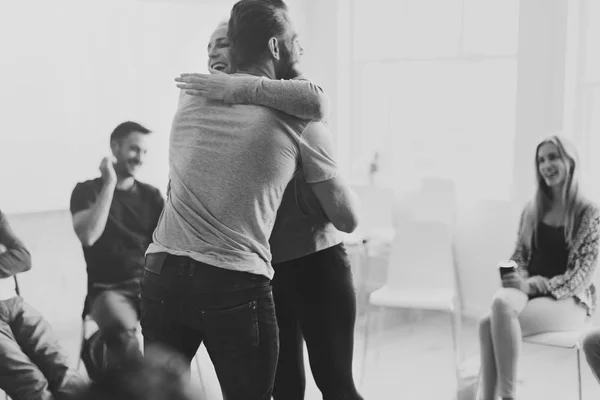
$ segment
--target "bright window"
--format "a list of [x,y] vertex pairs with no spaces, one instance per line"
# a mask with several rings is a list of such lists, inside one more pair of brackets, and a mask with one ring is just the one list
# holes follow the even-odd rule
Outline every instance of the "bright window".
[[463,2],[446,0],[408,0],[394,3],[381,0],[356,0],[356,74],[359,86],[355,103],[353,173],[366,179],[369,164],[375,153],[379,153],[382,177],[391,185],[401,187],[417,181],[423,176],[440,176],[455,180],[460,195],[478,198],[507,199],[510,195],[514,138],[516,94],[516,60],[518,17],[518,1],[494,0],[467,0]]
[[568,63],[580,63],[577,75],[573,82],[576,94],[573,126],[568,128],[575,131],[573,135],[580,154],[583,166],[587,176],[588,190],[595,196],[596,200],[600,200],[600,153],[600,49],[597,44],[597,39],[600,35],[600,2],[593,0],[581,0],[576,2],[572,1],[570,5],[577,14],[577,21],[573,29],[578,40],[571,42],[575,49],[569,53]]

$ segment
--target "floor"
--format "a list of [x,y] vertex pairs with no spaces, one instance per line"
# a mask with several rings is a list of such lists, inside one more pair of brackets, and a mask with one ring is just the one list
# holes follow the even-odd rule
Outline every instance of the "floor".
[[[365,400],[414,400],[443,399],[454,400],[455,390],[451,334],[447,316],[439,313],[428,312],[424,313],[398,312],[386,312],[384,319],[384,330],[380,333],[371,330],[372,341],[368,351],[366,373],[362,382],[364,339],[364,315],[357,323],[354,371],[359,389]],[[521,365],[521,380],[518,399],[530,400],[539,399],[577,399],[576,355],[574,351],[549,348],[525,344]],[[201,348],[199,355],[205,392],[209,400],[221,400],[221,396],[214,372],[205,352]],[[470,373],[476,373],[477,349],[475,322],[466,319],[463,323],[462,348],[467,359],[474,361]],[[57,332],[71,355],[74,365],[79,343],[80,325],[74,324],[57,327]],[[584,361],[583,368],[583,381],[584,399],[600,399],[600,389]],[[306,400],[317,400],[322,398],[309,372],[307,382]]]
[[[368,276],[359,270],[355,270],[359,314],[356,327],[354,372],[359,389],[365,400],[455,400],[456,381],[453,363],[452,338],[448,316],[442,313],[388,310],[383,317],[383,330],[379,333],[372,327],[366,361],[364,356],[365,316],[367,294],[385,282],[385,254],[380,261],[371,260]],[[79,347],[81,323],[79,318],[82,301],[84,295],[81,283],[85,273],[80,267],[78,276],[73,272],[61,274],[61,282],[50,281],[56,278],[55,270],[48,268],[39,270],[36,276],[25,276],[22,280],[26,298],[37,308],[51,319],[56,332],[71,356],[74,366]],[[521,362],[519,400],[556,399],[564,400],[577,399],[577,379],[576,356],[575,351],[550,348],[526,344]],[[476,375],[478,367],[478,349],[475,320],[464,319],[460,342],[466,366],[465,377]],[[210,362],[203,348],[198,353],[206,397],[210,400],[221,400],[222,396]],[[584,361],[582,366],[584,399],[600,399],[600,385],[596,382]],[[305,400],[319,400],[322,396],[308,372]],[[62,259],[55,267],[66,269],[65,265],[75,265],[75,261]],[[40,286],[39,282],[54,282],[54,285]],[[60,284],[64,291],[52,289]],[[64,307],[65,304],[75,304],[72,308]],[[361,265],[358,259],[353,265]],[[40,295],[45,289],[48,293]]]

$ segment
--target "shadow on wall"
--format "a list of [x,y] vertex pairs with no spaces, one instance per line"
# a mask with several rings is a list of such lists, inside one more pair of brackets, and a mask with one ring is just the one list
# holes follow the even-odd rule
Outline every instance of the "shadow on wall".
[[7,217],[15,233],[25,244],[32,256],[32,270],[18,275],[22,297],[33,306],[41,312],[52,325],[59,327],[60,324],[78,322],[80,317],[86,292],[86,276],[85,263],[81,246],[73,230],[69,210],[37,213],[9,215]]

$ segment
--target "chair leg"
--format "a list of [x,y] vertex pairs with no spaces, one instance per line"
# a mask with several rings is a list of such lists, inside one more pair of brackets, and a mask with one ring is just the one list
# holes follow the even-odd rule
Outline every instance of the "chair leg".
[[[357,281],[358,285],[358,303],[361,307],[364,301],[367,309],[364,313],[368,313],[369,301],[369,293],[368,293],[370,274],[370,256],[369,252],[368,241],[365,239],[361,245],[361,249],[363,250],[363,254],[359,256],[358,277]],[[360,315],[360,310],[358,310]]]
[[383,331],[385,319],[384,311],[384,307],[378,306],[376,316],[377,321],[376,322],[376,332],[374,348],[375,348],[375,360],[376,364],[379,360],[380,352],[380,343],[381,335]]
[[84,344],[86,333],[86,327],[85,320],[82,321],[81,332],[81,339],[78,353],[77,370],[79,371],[81,366],[82,360],[82,352]]
[[582,395],[582,379],[581,372],[582,374],[581,367],[581,349],[578,347],[576,351],[577,353],[577,360],[578,380],[578,390],[579,400],[582,400],[583,396]]
[[460,335],[459,324],[457,320],[460,316],[460,314],[457,315],[454,303],[454,299],[449,305],[449,314],[452,332],[454,364],[455,373],[457,385],[459,385],[461,377],[460,374],[460,365],[461,361],[460,344]]
[[366,374],[367,363],[368,351],[369,340],[371,319],[370,304],[367,302],[365,313],[366,320],[365,325],[364,337],[362,365],[360,381],[360,386],[362,387],[364,383],[364,379]]

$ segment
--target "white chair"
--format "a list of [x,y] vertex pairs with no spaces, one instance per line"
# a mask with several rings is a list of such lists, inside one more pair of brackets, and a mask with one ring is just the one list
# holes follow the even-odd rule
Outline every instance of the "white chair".
[[591,326],[591,323],[581,330],[571,331],[566,331],[550,332],[529,336],[522,339],[526,343],[565,349],[575,349],[577,358],[578,390],[578,399],[582,400],[583,397],[582,392],[581,358],[581,349],[583,336],[584,336]]
[[[401,308],[448,311],[450,318],[450,325],[452,332],[455,370],[457,382],[459,378],[459,343],[458,339],[459,325],[456,318],[455,309],[457,297],[451,227],[447,222],[427,221],[420,221],[405,219],[397,229],[392,246],[387,283],[381,288],[370,294],[369,305],[379,307],[379,329],[382,322],[381,308]],[[361,384],[364,380],[368,350],[370,341],[370,314],[368,306]]]
[[346,236],[346,241],[350,243],[357,243],[377,241],[390,242],[393,236],[393,231],[394,191],[392,188],[373,185],[356,185],[351,187],[360,199],[360,204],[359,225],[355,232]]
[[400,225],[403,219],[412,219],[428,221],[439,221],[447,223],[452,227],[455,225],[456,209],[456,188],[454,182],[445,179],[432,177],[421,180],[421,190],[404,193],[395,212],[397,220],[396,223]]
[[[352,262],[355,281],[365,285],[369,285],[371,266],[370,261],[372,257],[384,253],[384,249],[389,248],[394,234],[393,214],[395,202],[395,197],[393,188],[374,185],[356,185],[351,187],[360,199],[359,227],[351,234],[345,234],[344,243],[349,250],[358,249],[360,263]],[[362,291],[358,290],[358,294],[361,299]]]

